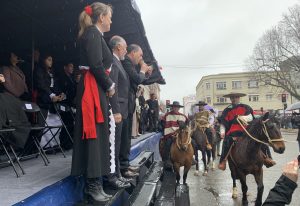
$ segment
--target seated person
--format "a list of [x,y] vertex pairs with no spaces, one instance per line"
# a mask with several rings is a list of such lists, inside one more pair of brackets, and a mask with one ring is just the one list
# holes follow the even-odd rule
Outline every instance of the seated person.
[[30,128],[30,124],[25,113],[22,109],[22,102],[17,98],[13,95],[8,92],[6,92],[2,84],[6,82],[5,78],[2,73],[1,75],[0,73],[0,100],[1,104],[0,111],[0,128],[9,128],[11,127],[15,129],[12,133],[9,138],[6,138],[6,141],[8,141],[13,145],[19,148],[23,148],[25,145],[29,136]]
[[17,65],[20,61],[20,60],[17,55],[12,52],[8,52],[10,53],[5,54],[3,66],[1,69],[1,72],[5,78],[5,82],[3,82],[4,89],[5,91],[10,93],[16,97],[19,98],[26,93],[28,93],[28,89],[26,83],[25,76],[23,72]]
[[173,101],[173,104],[168,105],[171,107],[171,111],[165,114],[162,119],[162,126],[164,129],[164,135],[162,139],[161,140],[161,144],[163,144],[162,161],[163,159],[165,169],[169,169],[172,165],[170,159],[170,152],[171,146],[173,142],[175,131],[179,129],[179,126],[177,121],[182,121],[186,123],[188,123],[188,118],[183,114],[179,112],[180,108],[184,107],[178,103],[180,102],[176,101]]

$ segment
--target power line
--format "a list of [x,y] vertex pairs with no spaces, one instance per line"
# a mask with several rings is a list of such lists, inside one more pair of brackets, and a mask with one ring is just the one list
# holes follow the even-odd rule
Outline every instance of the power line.
[[216,69],[227,68],[231,68],[246,67],[250,65],[248,64],[209,64],[205,65],[160,65],[164,68],[174,68],[191,69],[200,69],[204,68],[209,69]]

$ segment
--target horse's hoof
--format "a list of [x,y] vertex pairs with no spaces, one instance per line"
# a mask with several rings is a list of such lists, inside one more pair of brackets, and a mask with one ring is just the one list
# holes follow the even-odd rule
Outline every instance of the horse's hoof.
[[235,199],[239,196],[238,195],[237,187],[233,187],[232,196],[233,199]]
[[216,168],[214,161],[213,163],[212,161],[212,170],[215,170]]
[[203,176],[207,176],[208,175],[208,171],[204,171]]
[[262,202],[255,202],[255,206],[261,206],[262,204]]
[[199,176],[200,174],[200,172],[198,170],[194,172],[194,176]]
[[248,206],[248,200],[242,200],[242,205],[244,206]]

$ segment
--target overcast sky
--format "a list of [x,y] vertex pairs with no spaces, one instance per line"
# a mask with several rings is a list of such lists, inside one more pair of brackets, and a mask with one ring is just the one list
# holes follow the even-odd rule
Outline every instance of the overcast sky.
[[245,60],[251,54],[257,40],[262,36],[265,31],[278,23],[282,19],[282,14],[287,12],[288,8],[300,2],[298,0],[135,0],[139,7],[146,32],[146,34],[155,57],[163,69],[162,73],[166,80],[167,84],[161,87],[161,99],[178,100],[182,102],[182,98],[187,95],[196,93],[196,87],[202,76],[220,73],[231,72],[246,71]]

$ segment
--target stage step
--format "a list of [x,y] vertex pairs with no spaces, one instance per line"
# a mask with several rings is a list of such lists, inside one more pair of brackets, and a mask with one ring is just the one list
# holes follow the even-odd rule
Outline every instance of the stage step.
[[154,162],[151,166],[148,171],[144,177],[143,181],[139,183],[137,187],[134,190],[128,201],[130,206],[147,206],[154,202],[156,198],[156,192],[158,189],[159,181],[162,174],[163,169],[163,165],[162,162]]
[[175,194],[176,182],[176,178],[175,173],[174,173],[171,171],[164,171],[163,175],[162,182],[159,194],[156,201],[154,205],[157,206],[175,206]]

